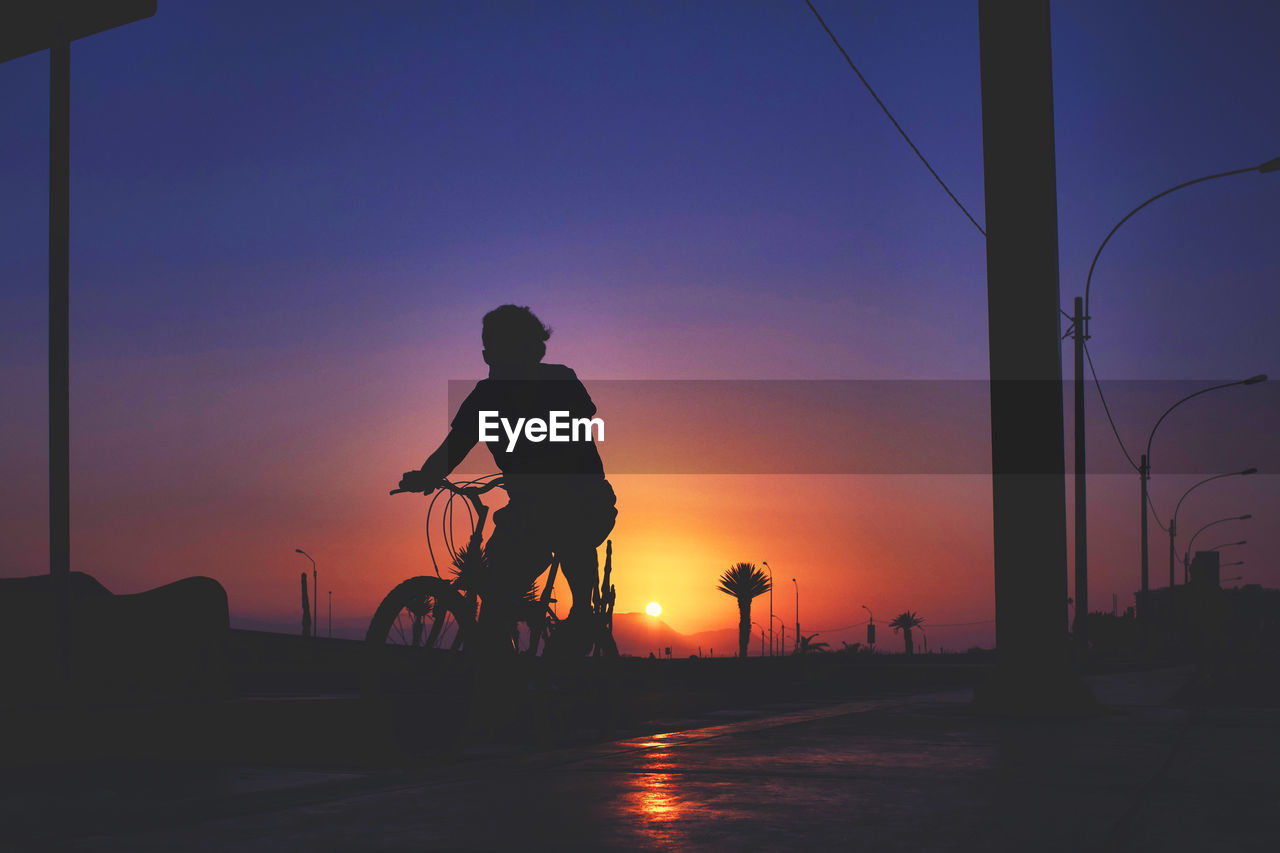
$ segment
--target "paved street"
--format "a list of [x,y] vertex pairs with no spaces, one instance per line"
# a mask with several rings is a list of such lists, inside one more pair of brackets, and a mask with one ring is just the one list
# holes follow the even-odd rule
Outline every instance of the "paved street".
[[[744,719],[588,746],[544,752],[515,747],[475,748],[450,765],[403,770],[353,771],[305,770],[201,763],[88,766],[69,779],[53,770],[6,797],[8,815],[23,810],[27,846],[82,850],[326,850],[614,848],[961,850],[1270,850],[1280,833],[1273,757],[1280,753],[1278,714],[1268,711],[1193,711],[1164,704],[1187,674],[1169,670],[1096,677],[1093,686],[1109,713],[1084,720],[1032,721],[972,714],[964,691],[859,701],[757,716],[753,709],[724,709],[718,717]],[[56,810],[50,799],[59,785],[65,810]],[[43,826],[30,819],[47,808],[50,818]]]

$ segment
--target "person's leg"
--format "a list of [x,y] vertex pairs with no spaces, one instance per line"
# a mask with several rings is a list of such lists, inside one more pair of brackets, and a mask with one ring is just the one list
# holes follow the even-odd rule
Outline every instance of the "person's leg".
[[567,511],[557,533],[557,552],[573,597],[572,613],[591,612],[593,594],[600,586],[597,550],[613,529],[617,516],[614,493],[607,481],[598,481],[566,503]]
[[485,546],[487,575],[479,590],[483,602],[477,628],[477,649],[479,661],[476,669],[472,711],[468,718],[466,739],[488,739],[509,722],[513,710],[519,706],[518,698],[523,689],[518,662],[512,644],[512,637],[519,616],[519,602],[524,591],[550,563],[551,553],[535,514],[527,503],[513,501],[494,513],[494,530]]
[[494,514],[495,528],[484,548],[489,570],[489,578],[481,594],[484,600],[482,608],[482,621],[492,620],[508,626],[513,624],[518,603],[526,592],[549,566],[552,556],[547,526],[540,517],[540,511],[529,503],[513,501]]
[[594,591],[599,588],[598,559],[595,546],[579,544],[561,549],[558,553],[562,570],[571,591],[572,601],[571,616],[591,612]]

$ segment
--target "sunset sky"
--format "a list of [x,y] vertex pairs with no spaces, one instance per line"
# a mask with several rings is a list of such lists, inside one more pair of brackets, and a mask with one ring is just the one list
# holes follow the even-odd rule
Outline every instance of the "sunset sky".
[[[75,43],[72,53],[72,565],[127,593],[198,573],[218,578],[229,592],[234,626],[298,630],[300,546],[319,561],[321,599],[332,589],[336,632],[356,637],[393,583],[426,570],[422,498],[385,494],[440,441],[449,418],[449,381],[481,378],[480,316],[502,302],[527,304],[554,329],[546,360],[570,365],[597,394],[606,423],[629,443],[600,447],[620,500],[614,547],[620,612],[661,602],[663,621],[685,633],[735,625],[737,611],[715,580],[732,562],[768,560],[775,572],[774,610],[792,625],[797,578],[802,628],[833,644],[861,638],[866,603],[884,623],[908,607],[924,616],[931,648],[992,644],[991,480],[979,470],[840,468],[849,448],[982,438],[986,414],[921,407],[914,431],[874,407],[825,412],[810,392],[749,391],[721,416],[665,403],[644,407],[624,389],[689,380],[982,380],[988,375],[984,241],[894,131],[802,2],[264,3],[161,2],[156,17]],[[1077,2],[1053,4],[1062,307],[1070,309],[1100,240],[1133,205],[1179,182],[1280,156],[1279,6],[1274,2]],[[1217,381],[1279,371],[1280,174],[1249,174],[1195,186],[1152,204],[1116,233],[1094,272],[1090,352],[1103,380]],[[43,52],[0,65],[0,402],[0,576],[48,571],[46,435],[48,56]],[[914,142],[980,223],[984,220],[976,2],[814,2]],[[1249,540],[1223,552],[1224,576],[1280,587],[1280,459],[1272,465],[1279,385],[1221,391],[1180,408],[1156,434],[1152,499],[1162,522],[1185,489],[1217,469],[1162,473],[1161,460],[1208,441],[1229,470],[1258,465],[1263,474],[1207,484],[1182,505],[1181,531],[1227,515],[1255,515],[1207,532],[1196,547]],[[1138,586],[1138,489],[1091,392],[1090,531],[1092,608],[1128,607]],[[1162,406],[1158,396],[1111,399],[1118,430],[1136,456]],[[645,470],[644,451],[671,445],[712,457],[720,440],[742,452],[721,464]],[[1152,585],[1167,582],[1168,541],[1152,521]],[[791,447],[785,466],[738,466],[736,462]]]

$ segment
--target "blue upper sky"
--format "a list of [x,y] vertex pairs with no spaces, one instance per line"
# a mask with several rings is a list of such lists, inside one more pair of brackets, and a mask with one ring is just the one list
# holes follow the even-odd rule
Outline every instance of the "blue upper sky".
[[[78,351],[148,352],[237,342],[300,344],[333,320],[380,325],[465,292],[529,288],[602,302],[600,322],[621,316],[652,328],[698,320],[713,338],[768,321],[786,341],[849,334],[837,350],[816,345],[784,359],[784,375],[980,376],[984,366],[982,239],[951,204],[879,112],[801,2],[707,3],[389,3],[237,4],[162,3],[155,18],[79,42],[73,52],[74,240]],[[1064,305],[1079,290],[1093,250],[1115,219],[1146,196],[1187,178],[1266,160],[1280,152],[1280,115],[1272,108],[1280,70],[1271,39],[1280,17],[1273,3],[1096,3],[1053,7]],[[1273,233],[1280,179],[1249,176],[1196,188],[1142,213],[1113,241],[1097,273],[1094,354],[1114,377],[1233,375],[1259,363],[1277,305]],[[976,6],[969,3],[824,3],[818,7],[897,117],[979,221],[983,219]],[[47,62],[41,53],[0,68],[3,227],[6,360],[40,357],[39,329],[26,322],[43,300]],[[761,363],[713,360],[699,367],[716,374],[778,370],[766,344]],[[664,295],[640,307],[619,291],[637,288]]]

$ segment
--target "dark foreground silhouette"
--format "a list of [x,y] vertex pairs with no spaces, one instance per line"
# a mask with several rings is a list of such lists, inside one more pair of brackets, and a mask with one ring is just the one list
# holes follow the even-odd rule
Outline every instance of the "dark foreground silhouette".
[[215,699],[224,696],[226,680],[225,650],[229,627],[227,596],[221,584],[208,577],[190,577],[137,594],[115,595],[88,573],[71,573],[72,626],[70,679],[63,679],[53,632],[54,594],[53,579],[49,575],[0,579],[0,670],[4,675],[3,707],[19,707],[43,703]]

